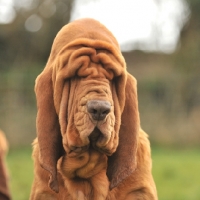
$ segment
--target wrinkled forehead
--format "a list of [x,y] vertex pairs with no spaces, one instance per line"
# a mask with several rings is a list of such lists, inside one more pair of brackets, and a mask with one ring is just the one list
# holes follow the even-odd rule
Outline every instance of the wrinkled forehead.
[[54,72],[54,76],[58,76],[62,79],[70,78],[74,76],[84,77],[99,78],[106,78],[111,80],[115,77],[123,75],[126,67],[124,59],[122,55],[117,41],[111,32],[104,26],[96,20],[88,19],[83,19],[81,20],[77,20],[63,27],[56,37],[53,44],[49,62],[55,63]]
[[111,81],[115,77],[122,76],[125,72],[126,68],[124,59],[120,51],[110,44],[106,42],[95,40],[86,39],[82,40],[83,39],[79,39],[72,42],[62,49],[58,56],[58,58],[56,61],[56,74],[62,76],[62,78],[70,78],[75,76],[93,78],[105,78]]
[[[93,79],[97,78],[105,78],[109,80],[111,80],[115,77],[122,75],[122,74],[124,70],[120,63],[119,62],[112,53],[105,49],[101,49],[87,48],[88,54],[87,53],[84,55],[80,56],[80,60],[82,61],[80,67],[77,69],[76,74],[80,77],[85,77]],[[76,70],[76,67],[73,69]]]
[[86,39],[95,40],[99,40],[107,42],[119,49],[119,45],[115,37],[114,36],[104,25],[97,21],[92,19],[80,19],[72,22],[66,25],[59,31],[54,40],[52,49],[54,54],[58,55],[57,54],[65,45],[80,38],[83,40]]

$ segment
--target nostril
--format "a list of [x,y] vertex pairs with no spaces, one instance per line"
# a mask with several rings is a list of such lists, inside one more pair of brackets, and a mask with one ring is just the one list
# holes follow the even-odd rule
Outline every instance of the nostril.
[[92,108],[91,113],[95,114],[99,112],[95,109],[93,109]]
[[87,106],[87,111],[91,114],[98,114],[98,111],[92,107],[91,106]]
[[110,109],[108,109],[104,111],[103,110],[102,114],[106,114],[107,115],[110,111]]
[[107,101],[99,100],[91,100],[87,102],[87,109],[88,111],[91,115],[94,120],[101,120],[105,119],[106,115],[110,112],[111,108],[111,104]]

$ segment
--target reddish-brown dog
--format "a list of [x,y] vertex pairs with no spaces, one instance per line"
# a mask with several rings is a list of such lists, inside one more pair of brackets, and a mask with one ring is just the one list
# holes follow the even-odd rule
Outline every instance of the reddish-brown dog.
[[9,200],[11,199],[10,194],[10,193],[8,185],[8,175],[5,163],[5,156],[7,152],[8,148],[7,142],[5,137],[2,131],[0,129],[0,200]]
[[131,200],[135,199],[152,200],[157,200],[156,188],[151,173],[151,163],[150,146],[147,136],[140,128],[136,82],[135,78],[130,75],[126,70],[126,65],[118,44],[111,32],[104,26],[97,21],[92,19],[82,19],[73,22],[63,27],[56,37],[54,41],[49,59],[46,66],[43,71],[36,80],[35,90],[36,94],[38,111],[37,118],[37,139],[33,142],[34,148],[33,154],[34,164],[34,171],[35,175],[30,200]]

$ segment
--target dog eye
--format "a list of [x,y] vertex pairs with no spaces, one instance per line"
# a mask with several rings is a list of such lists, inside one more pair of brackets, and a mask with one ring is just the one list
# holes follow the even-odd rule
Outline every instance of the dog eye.
[[99,93],[97,94],[101,93],[101,91],[97,89],[95,90],[91,91],[97,93]]

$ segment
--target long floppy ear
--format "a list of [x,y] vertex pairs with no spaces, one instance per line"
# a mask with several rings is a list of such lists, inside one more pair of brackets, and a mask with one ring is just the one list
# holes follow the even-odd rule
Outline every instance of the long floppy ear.
[[37,102],[37,106],[38,110],[36,123],[38,140],[40,152],[40,158],[39,158],[41,166],[50,173],[49,176],[50,177],[49,182],[49,187],[56,192],[58,192],[57,172],[56,168],[57,162],[61,155],[63,146],[62,145],[62,140],[61,136],[59,123],[58,116],[56,112],[54,104],[52,78],[52,68],[46,68],[38,77],[36,80],[35,90]]
[[136,80],[129,74],[128,75],[125,90],[125,105],[121,118],[121,124],[119,134],[119,144],[116,151],[108,160],[108,165],[107,174],[110,181],[110,189],[111,189],[117,186],[120,182],[126,178],[135,170],[136,166],[136,160],[137,144],[138,140],[140,123],[138,107],[137,88],[136,84]]
[[2,134],[0,129],[0,199],[3,200],[9,200],[11,199],[10,194],[9,188],[8,185],[8,176],[6,167],[5,162],[5,158],[7,151],[7,143],[6,139],[3,134],[3,132]]

